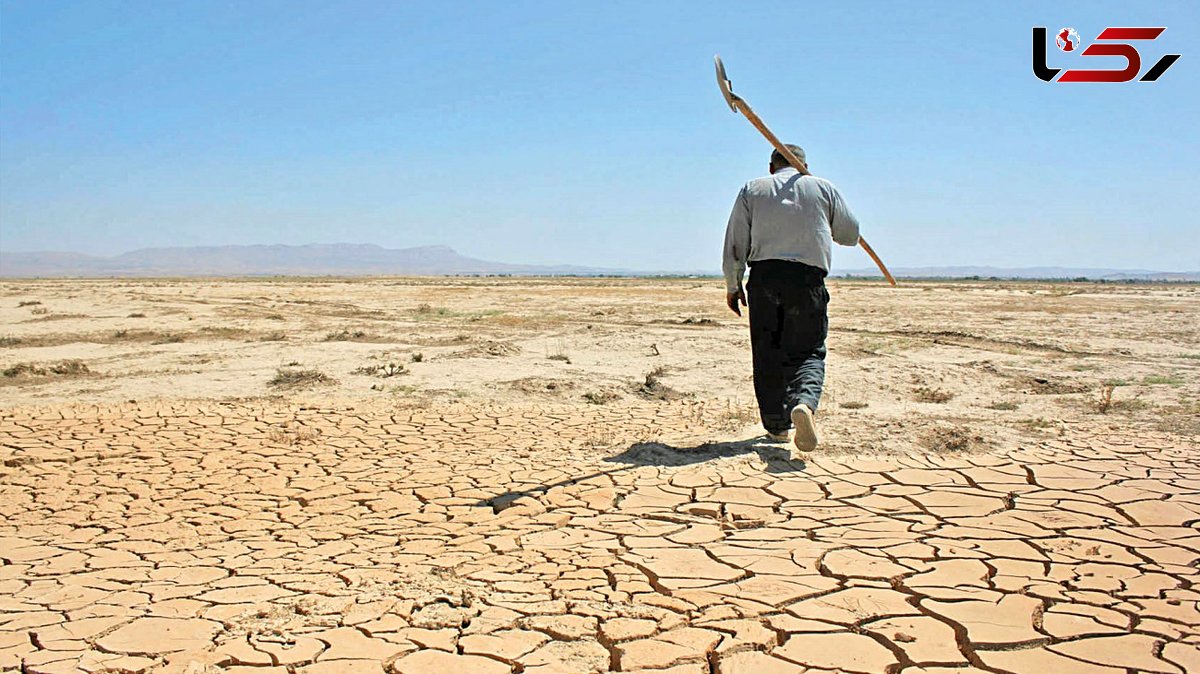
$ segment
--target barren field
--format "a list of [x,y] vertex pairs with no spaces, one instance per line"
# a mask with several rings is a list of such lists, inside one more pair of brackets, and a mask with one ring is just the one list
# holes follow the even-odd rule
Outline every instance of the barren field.
[[1200,286],[911,281],[894,290],[878,283],[833,281],[826,398],[818,415],[823,448],[800,457],[762,439],[753,402],[747,325],[723,307],[723,288],[713,279],[386,279],[0,281],[0,670],[31,672],[582,674],[611,671],[680,674],[789,674],[803,672],[1200,672]]

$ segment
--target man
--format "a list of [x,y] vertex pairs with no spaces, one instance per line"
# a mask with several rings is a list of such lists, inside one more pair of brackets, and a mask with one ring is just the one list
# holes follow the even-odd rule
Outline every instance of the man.
[[[814,417],[823,390],[828,295],[823,281],[830,267],[832,240],[849,247],[858,244],[859,224],[833,183],[799,172],[776,150],[770,157],[770,175],[750,181],[740,191],[729,219],[724,246],[723,267],[727,289],[727,305],[740,316],[740,305],[748,305],[755,390],[762,422],[771,439],[786,443],[789,427],[795,425],[794,446],[801,451],[813,451],[819,442]],[[802,163],[807,167],[804,151],[796,145],[787,145]],[[742,280],[747,263],[750,267],[748,295],[743,291]]]

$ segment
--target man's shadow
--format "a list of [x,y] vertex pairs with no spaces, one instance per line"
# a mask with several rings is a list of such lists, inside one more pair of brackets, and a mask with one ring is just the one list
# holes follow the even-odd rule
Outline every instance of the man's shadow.
[[619,454],[606,458],[606,462],[639,466],[683,466],[701,463],[719,458],[726,458],[755,453],[766,465],[766,473],[787,473],[803,471],[806,466],[803,460],[790,458],[790,445],[771,442],[760,436],[745,440],[722,442],[708,442],[690,446],[679,446],[658,442],[643,442],[635,443]]
[[534,499],[557,487],[571,485],[605,475],[610,475],[643,466],[677,467],[703,463],[714,459],[734,457],[754,453],[766,464],[766,473],[781,474],[803,472],[807,466],[803,460],[790,458],[790,445],[772,442],[761,436],[745,440],[722,442],[708,442],[690,446],[679,446],[658,442],[642,442],[634,443],[618,454],[605,458],[604,462],[620,465],[609,470],[602,470],[519,491],[512,491],[480,501],[479,505],[492,506],[495,512],[500,512],[519,499],[529,497]]

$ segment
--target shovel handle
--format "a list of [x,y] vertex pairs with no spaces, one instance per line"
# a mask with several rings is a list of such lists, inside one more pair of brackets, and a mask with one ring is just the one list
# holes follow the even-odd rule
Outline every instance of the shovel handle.
[[[733,102],[737,109],[772,145],[794,168],[803,175],[811,175],[806,164],[802,161],[767,128],[765,124],[742,99],[735,96]],[[891,286],[896,286],[897,282],[879,257],[867,242],[860,236],[858,243],[875,263]]]
[[741,98],[734,98],[734,104],[743,115],[772,145],[778,151],[782,154],[787,161],[803,175],[810,175],[807,165],[803,162],[773,134],[765,124]]
[[876,264],[889,284],[894,287],[898,284],[895,279],[875,252],[867,242],[860,236],[858,243]]

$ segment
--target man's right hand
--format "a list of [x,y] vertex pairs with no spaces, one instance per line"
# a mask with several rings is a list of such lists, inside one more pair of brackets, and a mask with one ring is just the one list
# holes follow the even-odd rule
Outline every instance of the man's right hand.
[[746,306],[746,300],[744,291],[740,286],[735,292],[727,292],[727,305],[737,316],[742,316],[740,306]]

